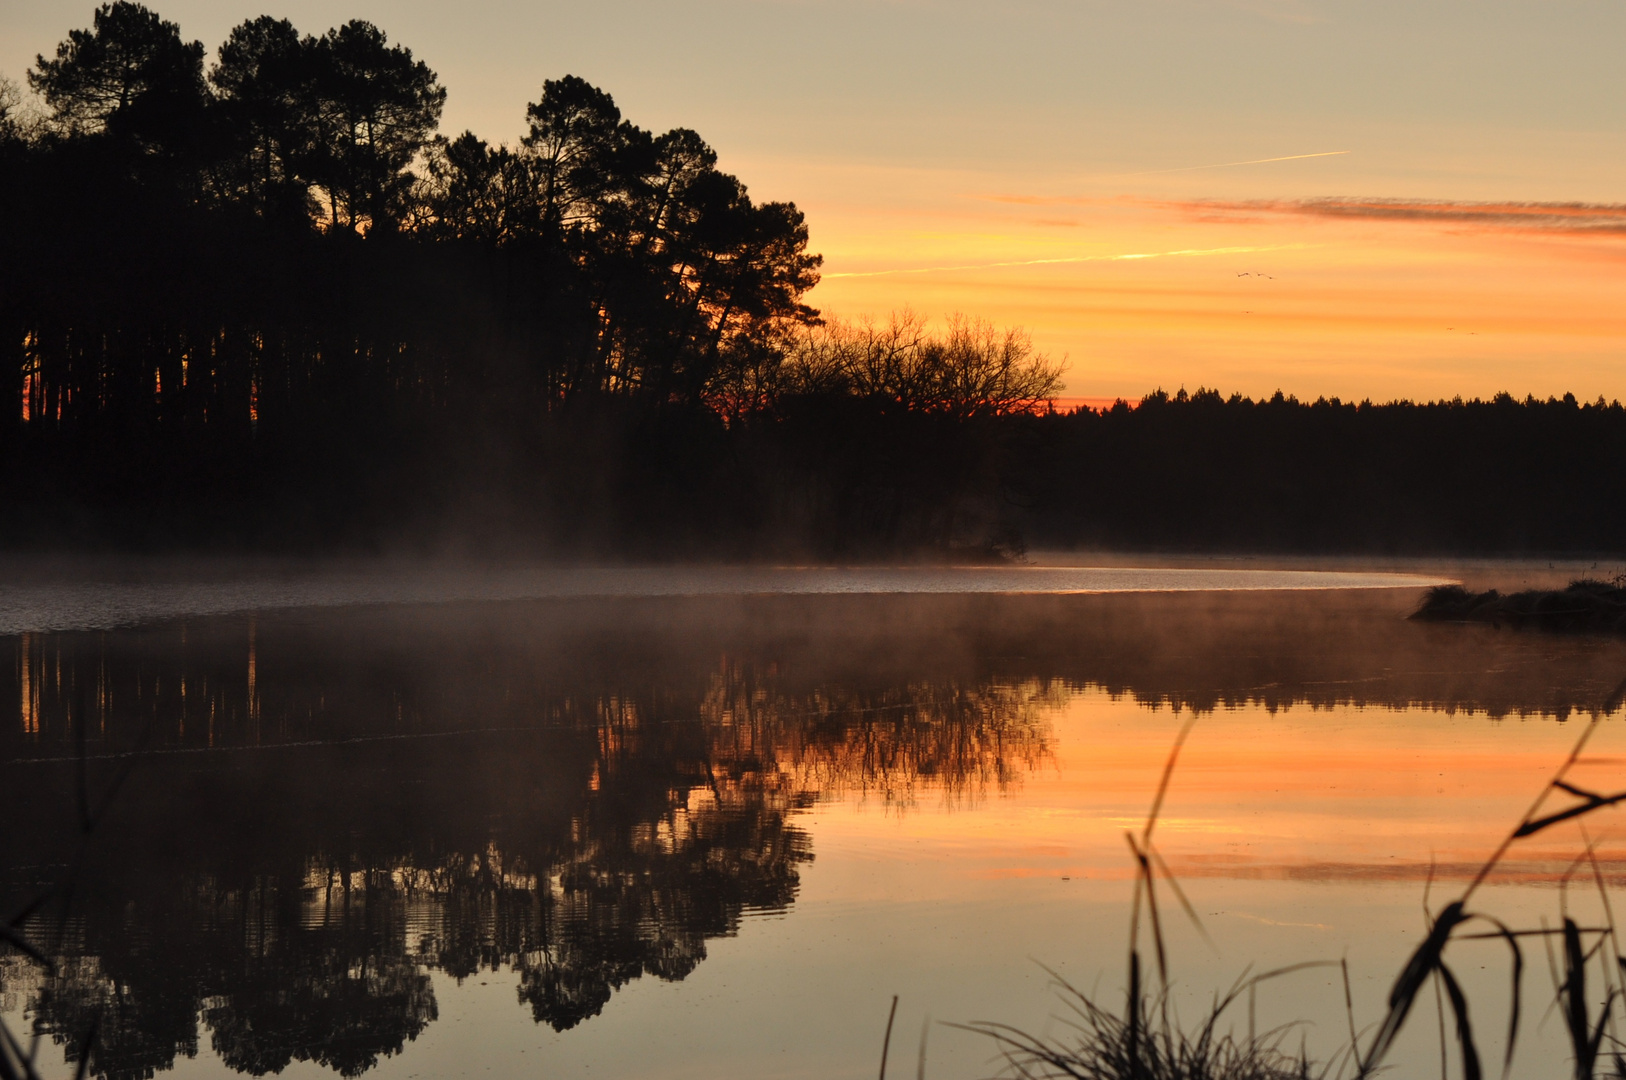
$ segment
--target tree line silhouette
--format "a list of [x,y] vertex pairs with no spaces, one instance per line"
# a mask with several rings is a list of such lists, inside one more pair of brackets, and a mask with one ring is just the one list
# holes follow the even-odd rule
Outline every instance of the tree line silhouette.
[[1201,389],[1193,394],[1156,392],[1138,403],[1062,416],[1025,418],[1027,448],[1020,456],[1027,509],[1021,523],[1034,542],[1206,550],[1494,553],[1619,553],[1626,535],[1626,411],[1618,401],[1516,398],[1501,393],[1488,401],[1388,402],[1301,401],[1280,394],[1258,400]]
[[648,132],[625,119],[609,94],[571,75],[545,82],[514,145],[438,133],[445,87],[412,51],[360,19],[312,36],[268,15],[238,25],[212,55],[147,7],[116,0],[26,73],[32,97],[0,78],[0,545],[307,549],[464,546],[634,556],[861,556],[925,549],[962,556],[1005,555],[1032,544],[1369,551],[1618,551],[1626,423],[1618,405],[1549,400],[1377,404],[1156,392],[1134,405],[1052,414],[1062,370],[1022,333],[955,316],[937,331],[907,311],[883,323],[826,321],[804,301],[820,275],[803,214],[791,202],[755,201],[695,131]]
[[[898,493],[896,480],[848,475],[821,457],[828,427],[844,425],[876,452],[897,458],[907,435],[889,418],[901,412],[932,418],[940,442],[973,417],[1043,401],[1056,385],[1055,369],[1021,336],[965,320],[928,335],[917,319],[882,331],[822,325],[803,295],[819,280],[802,212],[789,202],[756,201],[693,130],[655,134],[626,121],[610,95],[572,75],[546,82],[516,146],[436,134],[445,92],[434,73],[377,27],[354,20],[317,37],[267,15],[238,25],[208,64],[202,47],[156,13],[124,0],[102,6],[26,78],[40,105],[30,113],[13,85],[0,95],[0,493],[13,543],[99,536],[127,544],[371,542],[390,534],[430,535],[449,520],[468,535],[496,530],[557,546],[620,540],[626,547],[714,544],[742,528],[754,544],[764,533],[842,530],[825,523],[832,512],[869,539],[914,541],[945,526],[934,518],[939,492]],[[903,485],[954,484],[943,465]],[[863,459],[852,449],[840,454],[849,473]]]

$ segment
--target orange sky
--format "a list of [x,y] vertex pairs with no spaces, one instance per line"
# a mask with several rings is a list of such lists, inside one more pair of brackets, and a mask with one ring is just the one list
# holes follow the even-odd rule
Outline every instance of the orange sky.
[[[158,0],[152,5],[212,51],[236,22],[270,11],[313,33],[355,16],[373,20],[438,72],[450,91],[442,130],[514,141],[544,79],[575,73],[612,92],[627,118],[649,129],[695,128],[758,198],[794,200],[805,212],[827,275],[810,299],[830,315],[880,315],[906,306],[935,319],[956,311],[1027,327],[1043,350],[1068,357],[1067,396],[1136,398],[1155,387],[1384,399],[1516,394],[1626,397],[1626,219],[1619,204],[1626,200],[1626,7],[1594,0],[1391,3],[1386,0],[1028,0],[1009,6],[966,0],[604,0],[599,3],[397,0],[338,5],[332,0]],[[14,80],[92,12],[91,0],[13,0],[0,7],[0,73]],[[1401,214],[1387,200],[1420,200],[1426,205]]]
[[828,194],[808,206],[827,265],[813,302],[830,314],[878,314],[906,306],[934,317],[958,310],[1029,328],[1042,350],[1068,357],[1068,396],[1137,398],[1154,387],[1210,387],[1259,395],[1274,392],[1363,398],[1485,396],[1497,393],[1626,397],[1626,206],[1412,198],[1273,198],[1270,170],[1332,171],[1344,162],[1301,159],[1234,169],[1219,182],[1202,172],[1022,184],[1022,178],[972,172],[907,174],[884,168],[841,170],[813,188]]

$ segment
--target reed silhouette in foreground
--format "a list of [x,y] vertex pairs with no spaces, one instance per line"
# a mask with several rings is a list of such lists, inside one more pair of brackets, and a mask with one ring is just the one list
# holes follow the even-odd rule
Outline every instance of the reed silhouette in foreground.
[[[1258,1033],[1253,1030],[1253,990],[1261,983],[1325,963],[1309,962],[1242,978],[1214,1002],[1205,1018],[1190,1030],[1170,1016],[1168,954],[1157,896],[1158,878],[1162,878],[1195,928],[1208,941],[1204,925],[1153,842],[1153,833],[1182,748],[1194,724],[1194,717],[1181,728],[1168,758],[1149,814],[1140,832],[1124,834],[1137,870],[1130,920],[1127,999],[1120,1014],[1050,970],[1069,1013],[1073,1038],[1057,1041],[1007,1024],[983,1021],[955,1026],[993,1038],[1003,1055],[1009,1075],[1027,1080],[1049,1080],[1062,1077],[1094,1080],[1289,1080],[1312,1075],[1309,1057],[1284,1048],[1288,1027]],[[1144,911],[1155,955],[1156,989],[1148,988],[1142,967],[1141,926]],[[1246,997],[1249,1003],[1249,1030],[1243,1039],[1221,1026],[1231,1007]]]
[[[983,1021],[957,1026],[993,1038],[1004,1058],[1007,1075],[1026,1080],[1275,1080],[1374,1076],[1386,1068],[1397,1040],[1420,996],[1432,989],[1439,1007],[1442,1077],[1446,1075],[1447,1005],[1463,1080],[1479,1080],[1484,1074],[1482,1032],[1475,1029],[1467,990],[1447,960],[1447,948],[1457,942],[1488,939],[1504,941],[1509,951],[1511,1006],[1500,1068],[1504,1079],[1511,1069],[1521,1030],[1525,941],[1538,938],[1545,947],[1554,985],[1553,1007],[1566,1025],[1574,1080],[1626,1077],[1626,1044],[1614,1034],[1617,1006],[1626,1003],[1626,968],[1602,870],[1581,819],[1626,801],[1626,792],[1600,793],[1574,782],[1573,773],[1602,718],[1618,710],[1626,696],[1624,680],[1582,731],[1574,748],[1516,825],[1455,899],[1428,915],[1428,932],[1395,979],[1380,1023],[1364,1032],[1356,1025],[1347,961],[1309,961],[1238,980],[1193,1028],[1170,1017],[1168,953],[1156,891],[1160,877],[1205,939],[1202,923],[1151,838],[1190,721],[1179,732],[1143,830],[1125,835],[1137,867],[1130,925],[1127,999],[1120,1013],[1051,972],[1071,1014],[1071,1038],[1038,1036],[1008,1024]],[[1469,905],[1512,846],[1572,820],[1580,825],[1585,848],[1561,881],[1559,927],[1517,928]],[[1349,1032],[1347,1044],[1326,1062],[1313,1062],[1302,1046],[1296,1054],[1283,1045],[1296,1024],[1255,1032],[1252,993],[1261,982],[1315,967],[1341,967]],[[1577,871],[1589,871],[1598,891],[1604,925],[1583,927],[1569,914],[1567,886]],[[1155,990],[1143,979],[1140,926],[1144,911],[1157,961]],[[1225,1017],[1246,995],[1249,1005],[1246,1038],[1234,1035]],[[1567,800],[1560,808],[1548,806],[1554,797]]]
[[[1626,1075],[1625,1045],[1608,1034],[1614,1005],[1622,996],[1626,970],[1604,880],[1595,858],[1595,844],[1581,826],[1586,848],[1570,871],[1585,865],[1591,868],[1606,918],[1604,927],[1581,928],[1569,915],[1566,901],[1561,928],[1514,929],[1492,916],[1467,906],[1507,852],[1516,844],[1563,822],[1580,820],[1596,811],[1626,801],[1626,791],[1604,795],[1571,782],[1571,774],[1602,718],[1615,712],[1626,697],[1624,681],[1582,732],[1571,752],[1531,806],[1458,897],[1433,916],[1429,932],[1395,982],[1388,1001],[1389,1010],[1359,1062],[1361,1076],[1369,1075],[1381,1065],[1425,984],[1431,979],[1444,989],[1451,1005],[1464,1077],[1481,1076],[1480,1056],[1465,993],[1443,956],[1452,940],[1501,937],[1511,953],[1511,1009],[1503,1065],[1504,1074],[1511,1066],[1518,1039],[1524,961],[1520,939],[1535,937],[1549,945],[1557,938],[1563,950],[1562,968],[1548,953],[1554,971],[1556,1003],[1570,1037],[1576,1080]],[[1589,967],[1596,960],[1605,996],[1594,1021],[1587,989]],[[1490,931],[1461,934],[1460,929],[1475,921],[1490,925]],[[1569,797],[1569,804],[1557,810],[1546,807],[1553,796]]]

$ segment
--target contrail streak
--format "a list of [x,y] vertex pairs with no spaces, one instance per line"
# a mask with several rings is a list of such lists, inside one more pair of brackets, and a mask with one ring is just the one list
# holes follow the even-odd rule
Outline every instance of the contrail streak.
[[864,272],[843,272],[822,274],[823,279],[869,277],[1046,265],[1115,261],[1126,261],[1173,257],[1186,257],[1254,253],[1303,248],[1303,244],[1263,246],[1239,246],[1204,249],[1181,249],[1169,251],[1055,258],[884,270]]
[[1337,151],[1285,156],[1217,164],[1150,171],[1131,175],[1147,175],[1230,167],[1332,156],[1348,155],[1352,151],[1343,150]]

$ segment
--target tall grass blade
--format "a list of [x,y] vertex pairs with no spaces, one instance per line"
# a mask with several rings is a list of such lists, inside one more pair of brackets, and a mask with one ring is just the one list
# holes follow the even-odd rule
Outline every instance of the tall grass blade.
[[38,1075],[29,1057],[24,1055],[22,1048],[7,1026],[0,1022],[0,1066],[5,1067],[7,1080],[14,1077],[18,1080],[39,1080]]
[[1551,826],[1592,812],[1603,807],[1612,806],[1626,800],[1626,791],[1605,797],[1593,796],[1581,805],[1568,808],[1537,819],[1526,821],[1517,828],[1513,834],[1515,839],[1520,839],[1536,834]]
[[1448,1050],[1445,1029],[1445,1014],[1444,995],[1438,968],[1431,974],[1436,1004],[1440,1074],[1441,1080],[1448,1080]]
[[0,1080],[20,1080],[21,1076],[19,1069],[26,1066],[20,1061],[14,1063],[11,1048],[12,1041],[8,1030],[4,1030],[4,1025],[0,1025]]
[[1340,966],[1340,961],[1322,960],[1315,961],[1305,961],[1286,966],[1262,973],[1247,980],[1245,985],[1255,985],[1304,970]]
[[1219,950],[1208,933],[1205,926],[1179,884],[1174,874],[1155,847],[1148,845],[1148,849],[1158,868],[1170,885],[1187,916],[1201,937],[1217,954]]
[[1129,1067],[1128,1074],[1132,1080],[1140,1080],[1141,1074],[1140,1062],[1141,1058],[1141,1001],[1140,968],[1138,951],[1132,951],[1130,958],[1129,983],[1129,995],[1125,1015],[1126,1025],[1125,1042]]
[[[1132,900],[1129,939],[1129,948],[1132,959],[1138,950],[1139,942],[1138,934],[1142,895],[1142,875],[1137,872],[1135,876]],[[1132,852],[1135,848],[1132,834],[1126,832]]]
[[1142,845],[1149,845],[1151,836],[1157,820],[1182,747],[1196,722],[1196,716],[1194,715],[1185,722],[1177,735],[1168,758],[1142,834]]
[[1616,990],[1611,989],[1605,999],[1596,1025],[1588,1042],[1588,1077],[1595,1070],[1597,1057],[1605,1031],[1606,1023],[1610,1015],[1613,1002],[1617,996]]
[[1409,959],[1392,988],[1388,1001],[1389,1009],[1362,1062],[1359,1075],[1368,1076],[1379,1066],[1391,1047],[1426,980],[1439,964],[1441,955],[1453,929],[1467,918],[1459,899],[1448,905],[1435,920],[1428,935]]
[[1442,963],[1437,968],[1452,1006],[1463,1067],[1464,1080],[1483,1080],[1479,1057],[1475,1043],[1466,999],[1456,979],[1450,969]]
[[892,1031],[899,998],[894,994],[892,1001],[883,1041],[883,1050],[880,1065],[879,1080],[885,1080],[890,1039]]
[[1248,1039],[1250,1043],[1256,1041],[1256,985],[1250,982],[1248,986]]
[[1593,717],[1579,735],[1570,753],[1549,782],[1538,794],[1516,828],[1506,837],[1488,859],[1482,865],[1463,893],[1461,899],[1464,904],[1485,880],[1509,848],[1518,839],[1530,833],[1523,831],[1532,821],[1553,789],[1553,785],[1563,780],[1580,756],[1590,739],[1597,730],[1602,714]]
[[1506,941],[1512,954],[1512,964],[1510,994],[1510,1015],[1502,1075],[1505,1080],[1509,1073],[1515,1050],[1522,1005],[1522,977],[1524,966],[1522,951],[1517,940],[1520,932],[1514,931],[1499,920],[1489,916],[1478,915],[1496,927],[1496,935]]
[[[1596,843],[1582,824],[1580,830],[1586,845],[1586,857],[1591,867],[1605,917],[1605,937],[1600,939],[1600,949],[1606,941],[1616,962],[1614,967],[1605,962],[1603,966],[1604,984],[1612,990],[1626,993],[1626,987],[1618,977],[1618,970],[1621,961],[1618,932],[1601,867],[1596,857]],[[1611,1041],[1619,1045],[1614,1035],[1614,1013],[1606,1007],[1603,1015],[1608,1019]]]
[[1353,1008],[1352,993],[1347,958],[1341,958],[1340,964],[1350,1038],[1350,1051],[1351,1055],[1358,1053],[1358,1036]]
[[1154,884],[1149,863],[1145,867],[1147,882],[1147,907],[1153,933],[1157,959],[1160,985],[1166,988],[1169,982],[1165,941],[1162,933],[1160,913],[1156,900]]
[[1588,1018],[1585,991],[1586,982],[1585,959],[1579,930],[1573,920],[1565,917],[1563,928],[1565,978],[1561,989],[1566,1025],[1570,1035],[1575,1061],[1575,1074],[1578,1080],[1590,1080],[1593,1071],[1590,1047],[1590,1024]]
[[[1160,982],[1165,986],[1168,982],[1165,943],[1161,931],[1160,914],[1156,901],[1154,880],[1150,861],[1132,833],[1126,832],[1125,836],[1136,861],[1140,883],[1144,883],[1146,898],[1146,907],[1151,925],[1158,964]],[[1138,897],[1140,888],[1138,883],[1136,892]]]

